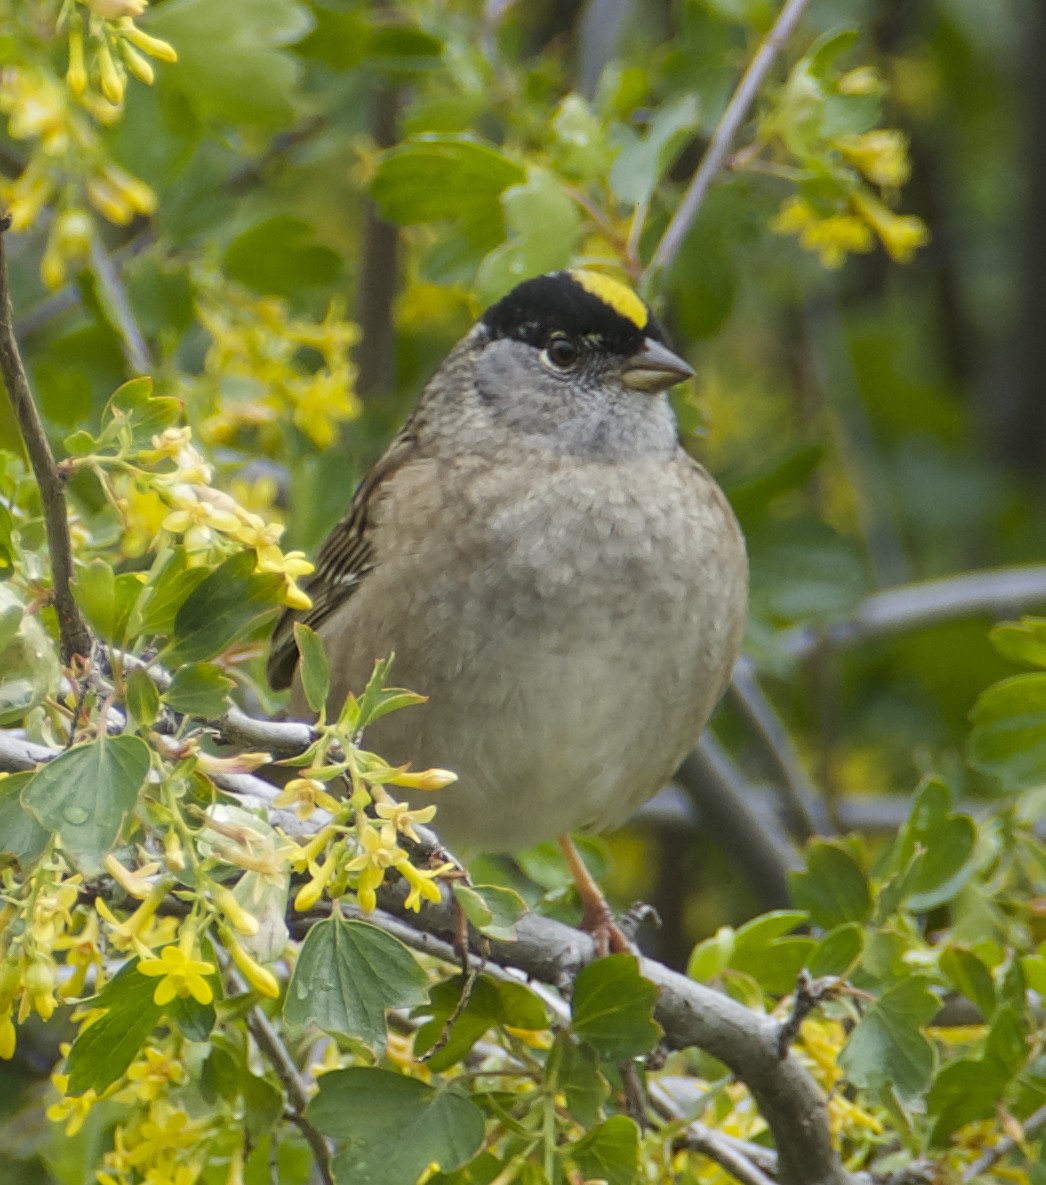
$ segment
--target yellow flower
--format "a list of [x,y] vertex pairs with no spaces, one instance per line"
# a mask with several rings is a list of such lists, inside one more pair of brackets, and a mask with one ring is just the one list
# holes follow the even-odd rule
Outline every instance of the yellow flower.
[[147,1045],[143,1052],[145,1056],[139,1058],[128,1067],[127,1074],[130,1084],[119,1096],[150,1102],[167,1092],[170,1086],[180,1084],[184,1079],[185,1072],[182,1065],[157,1049]]
[[900,263],[908,263],[917,250],[929,241],[929,232],[924,222],[916,216],[903,216],[895,213],[881,201],[866,193],[853,195],[854,204],[878,236],[891,258]]
[[192,958],[177,945],[165,946],[159,953],[159,957],[141,959],[137,968],[140,973],[152,977],[162,977],[154,992],[154,1002],[161,1007],[171,1002],[176,996],[183,999],[190,996],[203,1006],[213,1001],[213,990],[203,976],[214,973],[214,965],[209,962]]
[[148,899],[153,887],[146,878],[160,869],[160,862],[152,862],[143,866],[135,872],[130,871],[110,852],[103,859],[103,865],[113,879],[128,895],[140,901]]
[[387,822],[379,830],[368,821],[361,819],[358,841],[363,850],[345,865],[346,871],[360,871],[355,892],[363,912],[370,913],[376,908],[376,891],[383,882],[386,870],[408,864],[408,855],[397,844],[396,830]]
[[69,1080],[67,1075],[56,1073],[52,1075],[52,1082],[62,1096],[60,1100],[47,1108],[46,1115],[49,1120],[56,1123],[65,1122],[65,1136],[70,1137],[75,1136],[81,1129],[93,1106],[99,1101],[99,1097],[94,1089],[90,1089],[80,1096],[68,1096],[66,1092]]
[[85,0],[88,8],[96,15],[106,19],[113,19],[139,16],[144,12],[147,5],[147,0]]
[[[151,888],[147,897],[131,916],[122,921],[115,916],[109,907],[100,897],[95,899],[95,909],[108,924],[107,937],[115,949],[124,951],[132,949],[147,948],[146,935],[155,914],[173,883],[173,879],[168,877],[158,882]],[[164,919],[163,922],[177,924],[176,919]]]
[[59,995],[65,999],[74,998],[82,993],[88,972],[93,966],[95,970],[95,990],[99,990],[104,981],[104,957],[100,945],[100,930],[97,914],[88,914],[79,932],[75,934],[66,934],[56,939],[51,947],[55,951],[66,950],[65,967],[73,969],[73,974],[60,986]]
[[840,152],[850,161],[874,184],[884,187],[896,187],[904,184],[911,174],[907,139],[900,131],[889,129],[878,129],[863,134],[845,136],[834,141]]
[[32,1009],[45,1021],[49,1020],[53,1014],[57,1003],[54,992],[56,977],[54,960],[49,956],[37,951],[27,957],[23,955],[23,979],[24,991],[20,1005],[18,1017],[20,1023],[24,1022]]
[[231,933],[226,932],[222,935],[224,943],[237,966],[251,987],[267,998],[276,999],[280,996],[280,986],[278,980],[269,970],[262,966],[239,944]]
[[406,803],[389,802],[377,803],[375,810],[378,817],[391,823],[396,831],[417,842],[420,838],[414,829],[414,825],[424,825],[430,822],[436,814],[435,805],[411,811]]
[[322,782],[312,778],[296,778],[289,781],[278,796],[273,801],[273,805],[282,808],[293,808],[299,819],[307,820],[314,814],[317,808],[321,808],[332,813],[336,812],[340,805],[337,800],[327,793]]
[[822,217],[803,198],[793,197],[784,203],[771,225],[773,231],[780,234],[797,233],[804,249],[817,253],[825,267],[834,268],[840,266],[849,253],[866,253],[872,249],[874,238],[864,220],[852,214],[832,214]]
[[455,868],[452,863],[445,863],[432,870],[420,870],[407,861],[398,866],[398,870],[408,881],[412,887],[404,903],[406,908],[420,913],[422,897],[437,904],[441,898],[439,886],[435,883],[436,879]]
[[258,934],[259,926],[257,918],[246,910],[231,891],[223,885],[215,885],[212,891],[216,904],[238,932],[247,936],[252,936]]
[[168,42],[145,33],[136,27],[131,20],[121,20],[118,24],[117,28],[120,35],[146,53],[158,60],[168,63],[174,63],[179,59],[175,50]]
[[13,1022],[10,1008],[6,1008],[0,1014],[0,1059],[9,1060],[13,1057],[16,1046],[16,1032]]
[[881,77],[873,66],[861,66],[849,71],[839,79],[838,88],[840,94],[861,96],[880,93],[883,89],[883,82]]

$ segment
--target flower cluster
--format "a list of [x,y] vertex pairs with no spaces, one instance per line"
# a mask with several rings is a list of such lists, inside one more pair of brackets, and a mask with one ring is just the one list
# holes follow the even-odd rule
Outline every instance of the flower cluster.
[[849,255],[870,252],[878,240],[893,260],[906,264],[929,239],[927,227],[919,217],[897,214],[891,207],[900,188],[909,180],[911,169],[906,136],[894,128],[840,131],[834,126],[840,112],[852,105],[852,120],[858,124],[866,118],[867,103],[878,100],[886,86],[872,67],[860,67],[837,77],[804,59],[791,75],[778,111],[766,121],[765,142],[779,141],[801,168],[770,170],[792,176],[799,182],[799,192],[785,199],[770,227],[778,234],[797,234],[801,247],[817,255],[825,268],[838,268]]
[[37,44],[38,53],[5,66],[0,74],[0,113],[7,117],[7,132],[13,140],[31,142],[33,149],[23,170],[11,180],[0,179],[0,203],[9,211],[15,231],[32,227],[47,207],[55,211],[41,262],[41,277],[46,287],[57,288],[66,281],[70,267],[85,261],[97,235],[91,209],[111,223],[125,226],[141,215],[152,215],[156,205],[155,191],[115,163],[99,130],[119,121],[128,73],[148,83],[154,79],[149,57],[170,63],[177,59],[172,46],[139,30],[133,20],[145,7],[137,0],[83,0],[63,5],[58,23],[69,37],[68,66],[64,80],[54,72],[46,41],[36,41],[28,32],[19,44]]
[[[348,353],[359,337],[357,325],[344,319],[342,302],[333,299],[322,322],[314,322],[291,315],[286,302],[276,297],[256,297],[237,287],[200,276],[199,318],[213,339],[204,363],[204,381],[212,396],[214,409],[202,426],[204,439],[211,444],[253,444],[268,455],[280,455],[288,420],[319,449],[327,449],[335,442],[339,425],[358,417],[361,406],[354,390],[356,371]],[[309,354],[320,357],[321,365],[311,366],[305,362]]]
[[[192,444],[192,430],[188,427],[170,428],[152,438],[152,447],[119,459],[111,466],[118,476],[112,485],[106,484],[133,554],[163,543],[165,539],[180,538],[190,567],[219,562],[235,550],[247,548],[256,553],[257,571],[281,574],[285,580],[285,603],[295,608],[308,608],[311,603],[295,581],[312,571],[312,566],[301,551],[283,552],[278,544],[284,529],[282,524],[269,522],[211,484],[214,469]],[[108,460],[93,454],[78,460],[78,464],[105,470]]]
[[[14,1022],[24,1023],[33,1012],[46,1021],[53,1015],[61,996],[68,997],[78,994],[91,967],[104,976],[97,928],[76,908],[83,876],[72,873],[61,855],[41,859],[29,876],[21,883],[10,868],[5,870],[0,909],[0,1056],[8,1060],[14,1053],[16,1038]],[[55,951],[67,951],[67,963],[74,971],[60,989]]]

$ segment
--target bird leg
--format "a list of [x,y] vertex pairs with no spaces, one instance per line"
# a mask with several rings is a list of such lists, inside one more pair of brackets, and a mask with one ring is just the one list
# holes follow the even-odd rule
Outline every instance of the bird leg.
[[600,888],[589,872],[570,836],[565,833],[557,838],[572,876],[583,906],[581,929],[593,936],[598,958],[611,953],[636,953],[633,945],[617,925],[612,912]]

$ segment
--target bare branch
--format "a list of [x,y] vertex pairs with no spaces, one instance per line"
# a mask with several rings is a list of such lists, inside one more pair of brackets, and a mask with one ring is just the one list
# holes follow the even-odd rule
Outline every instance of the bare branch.
[[722,168],[735,139],[781,48],[794,29],[807,5],[809,0],[786,0],[777,19],[755,53],[716,127],[704,156],[656,249],[646,270],[645,277],[646,282],[669,270],[702,206],[712,181]]
[[13,330],[13,311],[9,293],[6,248],[6,233],[10,225],[10,219],[4,216],[0,218],[0,371],[12,402],[40,492],[52,569],[54,603],[57,614],[64,660],[67,664],[74,656],[88,657],[91,647],[91,635],[71,592],[73,564],[64,486],[34,402]]
[[736,663],[729,692],[753,734],[763,747],[780,779],[780,792],[794,832],[801,842],[816,834],[826,834],[832,830],[831,823],[822,805],[818,791],[804,769],[800,758],[784,725],[759,685],[753,664],[742,656]]
[[[258,1049],[273,1068],[280,1080],[291,1107],[288,1118],[298,1127],[313,1153],[319,1178],[326,1185],[334,1185],[331,1147],[322,1135],[303,1115],[309,1099],[308,1086],[282,1041],[260,1008],[256,1006],[246,1014],[245,1021]],[[231,976],[242,991],[247,989],[238,976]]]
[[781,648],[791,659],[804,660],[819,647],[846,648],[868,640],[973,615],[1004,617],[1046,605],[1046,565],[1027,565],[968,573],[891,588],[872,594],[859,604],[850,618],[819,629],[808,626],[795,627],[784,635]]
[[148,347],[133,314],[127,294],[113,261],[95,237],[91,243],[90,256],[92,269],[97,280],[104,307],[119,338],[125,361],[130,371],[137,375],[149,373],[152,368]]

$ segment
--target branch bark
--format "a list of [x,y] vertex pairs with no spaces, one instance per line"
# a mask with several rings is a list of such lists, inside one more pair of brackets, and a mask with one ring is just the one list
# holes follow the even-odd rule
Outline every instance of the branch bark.
[[91,635],[71,592],[73,565],[64,486],[34,402],[13,330],[13,311],[9,293],[6,242],[10,219],[0,215],[0,371],[12,402],[40,492],[52,569],[54,606],[57,614],[64,662],[69,663],[74,656],[86,657],[90,653]]
[[808,0],[786,0],[777,19],[758,48],[740,81],[714,131],[710,142],[684,196],[656,248],[644,275],[644,281],[648,283],[670,268],[699,213],[712,182],[723,167],[734,141],[780,50],[794,29],[808,4]]

